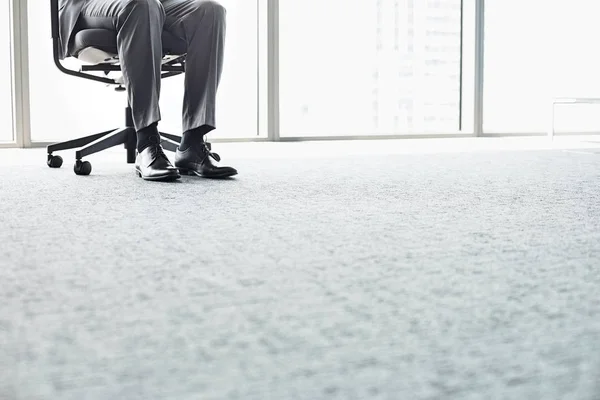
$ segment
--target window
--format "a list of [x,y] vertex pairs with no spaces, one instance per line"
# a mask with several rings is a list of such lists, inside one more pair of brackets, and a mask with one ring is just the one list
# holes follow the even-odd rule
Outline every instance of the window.
[[[29,29],[30,89],[32,142],[48,142],[68,139],[123,126],[124,118],[124,109],[126,105],[126,94],[117,93],[102,84],[64,75],[57,70],[53,63],[50,33],[50,11],[48,2],[38,6],[31,4],[28,11]],[[258,133],[258,93],[258,56],[257,45],[258,13],[257,0],[220,0],[227,9],[228,20],[225,67],[219,93],[217,118],[219,126],[214,136],[232,138],[255,137]],[[164,80],[161,98],[162,120],[160,129],[172,133],[181,133],[181,109],[183,94],[183,76]],[[65,60],[66,65],[77,69],[77,60]]]
[[[600,25],[596,22],[600,7],[596,0],[571,0],[567,2],[557,2],[538,0],[519,1],[515,0],[486,0],[485,38],[484,133],[540,133],[548,130],[551,97],[600,97],[600,59],[597,55],[597,39],[600,35]],[[600,130],[600,106],[588,105],[556,106],[556,131],[584,132]]]
[[285,0],[280,2],[280,84],[281,136],[387,135],[392,134],[457,132],[460,128],[461,86],[460,74],[461,58],[461,0]]
[[0,54],[2,55],[0,58],[0,142],[14,142],[13,121],[12,88],[12,73],[11,56],[12,52],[11,33],[11,18],[10,1],[4,1],[0,2]]

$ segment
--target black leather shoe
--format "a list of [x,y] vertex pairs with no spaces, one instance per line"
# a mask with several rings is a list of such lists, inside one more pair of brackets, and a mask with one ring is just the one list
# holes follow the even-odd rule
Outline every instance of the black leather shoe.
[[138,176],[145,180],[154,181],[173,181],[178,179],[181,177],[177,169],[171,163],[164,152],[163,147],[159,144],[152,144],[137,155],[135,166]]
[[181,174],[195,175],[201,177],[213,179],[224,179],[238,174],[237,170],[231,167],[223,167],[215,165],[213,161],[220,162],[220,156],[212,151],[209,143],[204,142],[195,146],[192,146],[185,150],[177,149],[175,156],[175,165],[179,170]]

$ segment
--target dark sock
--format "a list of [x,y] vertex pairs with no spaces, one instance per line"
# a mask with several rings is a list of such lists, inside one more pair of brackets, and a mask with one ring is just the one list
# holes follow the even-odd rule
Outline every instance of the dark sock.
[[203,126],[184,132],[182,136],[182,140],[179,147],[182,151],[194,146],[201,145],[204,141],[204,135],[205,135],[214,129],[214,127],[207,125],[203,125]]
[[151,125],[138,131],[137,132],[137,148],[138,152],[141,152],[152,144],[160,143],[160,134],[157,127],[157,122]]

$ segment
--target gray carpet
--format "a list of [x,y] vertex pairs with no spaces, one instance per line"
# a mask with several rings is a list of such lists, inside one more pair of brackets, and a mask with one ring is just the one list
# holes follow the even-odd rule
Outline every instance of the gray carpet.
[[[0,400],[154,399],[227,400],[309,399],[600,399],[600,155],[558,151],[484,152],[445,154],[316,156],[303,160],[301,144],[280,145],[298,147],[294,157],[229,157],[224,145],[222,155],[242,171],[238,179],[224,183],[187,178],[176,184],[153,184],[140,181],[122,161],[122,153],[92,158],[95,170],[90,178],[75,177],[69,160],[60,171],[43,166],[43,152],[3,150],[0,179]],[[22,155],[27,159],[17,166],[13,159]]]

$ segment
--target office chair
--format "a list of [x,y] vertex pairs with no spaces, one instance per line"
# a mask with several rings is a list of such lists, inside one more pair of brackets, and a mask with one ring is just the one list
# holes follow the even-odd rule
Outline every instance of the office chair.
[[[54,63],[61,72],[73,76],[115,86],[115,90],[121,92],[125,90],[122,74],[117,77],[111,77],[111,74],[119,74],[121,70],[117,49],[116,32],[102,29],[87,29],[76,32],[69,54],[83,63],[78,71],[64,67],[59,57],[59,9],[58,0],[51,0],[51,22]],[[64,150],[77,149],[74,171],[78,175],[89,175],[92,170],[91,164],[83,158],[118,145],[124,145],[127,152],[127,164],[135,163],[137,138],[134,126],[131,107],[128,105],[125,110],[125,123],[123,127],[59,143],[52,144],[47,147],[47,165],[51,168],[61,168],[64,159],[52,153]],[[164,55],[162,65],[162,79],[178,75],[185,73],[185,66],[187,47],[186,43],[165,31],[162,38]],[[181,136],[160,132],[163,149],[174,152],[181,140]]]

